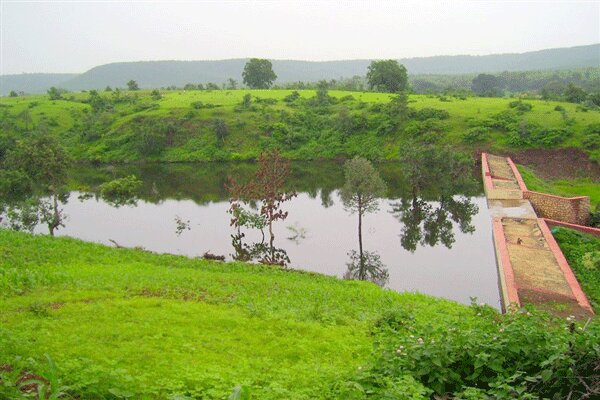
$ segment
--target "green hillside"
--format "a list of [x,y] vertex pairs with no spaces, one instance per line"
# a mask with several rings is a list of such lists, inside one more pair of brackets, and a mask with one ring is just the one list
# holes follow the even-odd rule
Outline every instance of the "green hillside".
[[537,148],[575,147],[584,149],[595,159],[599,159],[600,113],[575,104],[550,101],[495,98],[410,95],[406,105],[390,102],[392,94],[331,91],[319,100],[314,89],[295,92],[288,90],[218,90],[214,91],[164,91],[153,96],[150,91],[85,93],[65,94],[63,100],[49,100],[48,95],[0,99],[2,137],[5,145],[33,130],[45,130],[57,135],[76,159],[111,162],[140,160],[189,161],[255,159],[263,150],[278,147],[286,157],[294,159],[329,159],[361,155],[375,160],[396,158],[400,144],[411,138],[452,144],[465,150],[486,149],[497,151]]

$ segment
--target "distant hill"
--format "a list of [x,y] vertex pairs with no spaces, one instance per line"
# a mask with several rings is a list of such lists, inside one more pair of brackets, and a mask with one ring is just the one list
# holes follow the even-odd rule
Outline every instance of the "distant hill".
[[30,74],[6,75],[0,75],[0,95],[7,95],[12,89],[18,92],[22,91],[26,93],[36,93],[45,92],[50,86],[64,86],[64,83],[78,76],[80,74],[39,73],[28,73]]
[[[182,86],[188,83],[203,83],[212,82],[220,84],[231,78],[241,81],[241,72],[247,59],[233,59],[212,61],[154,61],[113,63],[95,67],[82,74],[32,74],[0,76],[0,93],[4,95],[13,90],[31,93],[41,92],[52,86],[58,86],[71,90],[98,89],[106,86],[123,87],[128,80],[135,79],[142,88],[164,87],[173,85]],[[540,70],[552,70],[600,66],[600,44],[551,49],[515,54],[499,54],[480,56],[441,56],[399,59],[407,68],[410,74],[464,74],[489,72]],[[317,62],[289,60],[273,60],[273,64],[279,83],[298,81],[312,82],[322,79],[335,79],[365,74],[371,60],[352,60]]]

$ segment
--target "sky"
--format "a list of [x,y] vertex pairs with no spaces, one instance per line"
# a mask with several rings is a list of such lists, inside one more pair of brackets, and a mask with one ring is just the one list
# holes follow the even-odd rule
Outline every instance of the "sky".
[[600,43],[600,0],[590,1],[351,1],[122,1],[24,1],[0,0],[0,74],[43,72],[83,72],[95,66],[113,62],[155,60],[194,60],[256,57],[274,59],[325,60],[401,58],[439,55],[513,53],[552,48]]

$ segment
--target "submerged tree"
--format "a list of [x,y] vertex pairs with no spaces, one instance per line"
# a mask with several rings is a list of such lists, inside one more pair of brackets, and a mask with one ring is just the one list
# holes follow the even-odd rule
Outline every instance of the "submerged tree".
[[384,195],[386,190],[386,185],[370,162],[364,158],[357,157],[346,162],[344,167],[345,171],[345,183],[341,190],[341,198],[345,208],[351,212],[358,214],[358,234],[359,248],[357,264],[355,268],[356,272],[351,275],[361,280],[365,280],[369,273],[370,267],[367,263],[374,257],[367,257],[363,249],[362,230],[362,221],[363,217],[366,213],[375,212],[378,208],[378,199]]
[[[64,149],[55,138],[47,134],[37,134],[32,137],[18,142],[6,155],[3,164],[3,169],[10,172],[3,173],[0,185],[4,191],[13,193],[17,191],[21,192],[20,199],[4,204],[2,208],[8,218],[10,226],[31,230],[39,222],[45,223],[48,227],[50,235],[54,235],[55,230],[64,225],[65,215],[60,207],[60,203],[65,203],[67,199],[65,188],[68,170],[71,164],[71,160]],[[23,187],[23,179],[31,183],[27,188]],[[10,176],[21,176],[19,180],[10,180]],[[8,198],[5,193],[1,195],[4,199]],[[22,218],[21,222],[15,221]]]
[[[290,171],[289,161],[283,159],[277,150],[267,153],[262,153],[259,159],[259,166],[254,178],[246,184],[240,185],[231,179],[227,188],[230,194],[230,207],[228,211],[232,216],[231,225],[238,228],[238,235],[240,235],[240,227],[257,228],[262,231],[267,227],[269,237],[268,246],[256,246],[264,255],[260,257],[262,262],[272,264],[285,264],[286,260],[280,257],[281,250],[274,247],[275,236],[272,225],[279,220],[285,220],[289,212],[281,210],[282,204],[296,196],[296,192],[286,190],[285,183]],[[259,213],[251,213],[242,207],[252,202],[259,202]]]

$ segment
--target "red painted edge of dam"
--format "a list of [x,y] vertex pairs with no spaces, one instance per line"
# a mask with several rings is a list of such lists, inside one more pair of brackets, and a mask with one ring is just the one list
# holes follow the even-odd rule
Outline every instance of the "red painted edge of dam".
[[600,237],[600,229],[592,227],[574,224],[555,220],[551,219],[544,218],[547,225],[552,227],[555,226],[563,227],[579,231],[585,233]]
[[518,295],[517,287],[511,262],[506,243],[506,239],[502,222],[500,218],[493,218],[493,227],[494,235],[497,245],[502,265],[501,267],[507,292],[508,299],[503,299],[506,306],[513,304],[521,305]]
[[585,294],[582,290],[574,274],[555,239],[550,231],[546,222],[543,218],[537,218],[538,224],[547,243],[550,249],[554,255],[559,266],[575,298],[580,306],[593,314],[595,314]]

